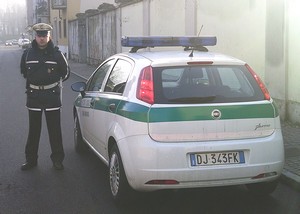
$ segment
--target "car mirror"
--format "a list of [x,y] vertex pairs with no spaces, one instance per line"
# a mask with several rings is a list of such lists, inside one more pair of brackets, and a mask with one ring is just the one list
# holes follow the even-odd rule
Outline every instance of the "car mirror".
[[80,92],[82,96],[82,98],[85,94],[84,92],[86,88],[86,83],[84,82],[75,82],[77,83],[73,83],[71,86],[71,89],[76,92]]

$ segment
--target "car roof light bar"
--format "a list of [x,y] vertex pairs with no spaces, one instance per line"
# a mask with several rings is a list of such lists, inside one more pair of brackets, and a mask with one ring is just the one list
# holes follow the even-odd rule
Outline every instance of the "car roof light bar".
[[136,51],[137,49],[149,47],[167,47],[174,46],[191,47],[195,47],[212,46],[216,45],[217,39],[215,36],[202,36],[198,37],[184,36],[177,37],[167,36],[147,36],[143,37],[122,37],[121,42],[122,46],[125,47],[131,47]]

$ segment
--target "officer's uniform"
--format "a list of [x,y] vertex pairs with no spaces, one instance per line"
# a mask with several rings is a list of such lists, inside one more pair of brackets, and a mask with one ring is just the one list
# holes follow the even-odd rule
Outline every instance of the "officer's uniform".
[[[45,112],[46,119],[52,153],[50,156],[53,162],[53,166],[57,169],[63,169],[62,162],[64,158],[64,152],[62,142],[62,138],[60,121],[61,95],[61,82],[67,79],[69,75],[69,66],[64,56],[50,39],[46,48],[40,49],[35,39],[33,40],[32,47],[24,51],[22,56],[20,65],[21,69],[21,73],[26,79],[26,88],[27,100],[26,105],[29,111],[29,133],[25,149],[26,163],[22,165],[22,170],[27,170],[37,165],[38,150],[41,128],[42,113]],[[50,31],[53,28],[49,25],[44,23],[40,23],[33,26],[33,30],[36,31],[37,36],[48,36]]]

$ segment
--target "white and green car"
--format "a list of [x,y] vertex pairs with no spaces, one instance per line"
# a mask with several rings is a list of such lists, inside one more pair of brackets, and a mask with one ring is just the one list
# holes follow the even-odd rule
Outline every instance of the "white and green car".
[[[216,43],[216,37],[123,37],[122,46],[132,47],[131,52],[112,55],[96,69],[87,82],[77,82],[72,85],[73,90],[80,92],[74,104],[75,133],[75,149],[80,152],[88,146],[108,165],[111,191],[115,200],[119,201],[127,197],[127,191],[151,191],[155,190],[220,186],[245,184],[250,191],[259,194],[269,194],[275,190],[284,164],[284,151],[279,114],[274,103],[262,81],[246,63],[232,57],[207,51],[205,47]],[[158,46],[184,46],[181,51],[155,51],[155,49],[143,48]]]

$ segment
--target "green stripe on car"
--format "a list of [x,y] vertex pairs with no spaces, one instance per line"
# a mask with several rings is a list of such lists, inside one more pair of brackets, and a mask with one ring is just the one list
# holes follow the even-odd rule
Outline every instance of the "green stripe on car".
[[155,122],[178,121],[187,121],[208,120],[215,120],[212,116],[212,111],[216,109],[220,111],[221,115],[220,119],[239,119],[262,118],[274,118],[275,116],[273,106],[270,104],[257,104],[253,105],[241,105],[219,106],[208,106],[186,107],[164,108],[152,108],[150,112],[150,122]]

